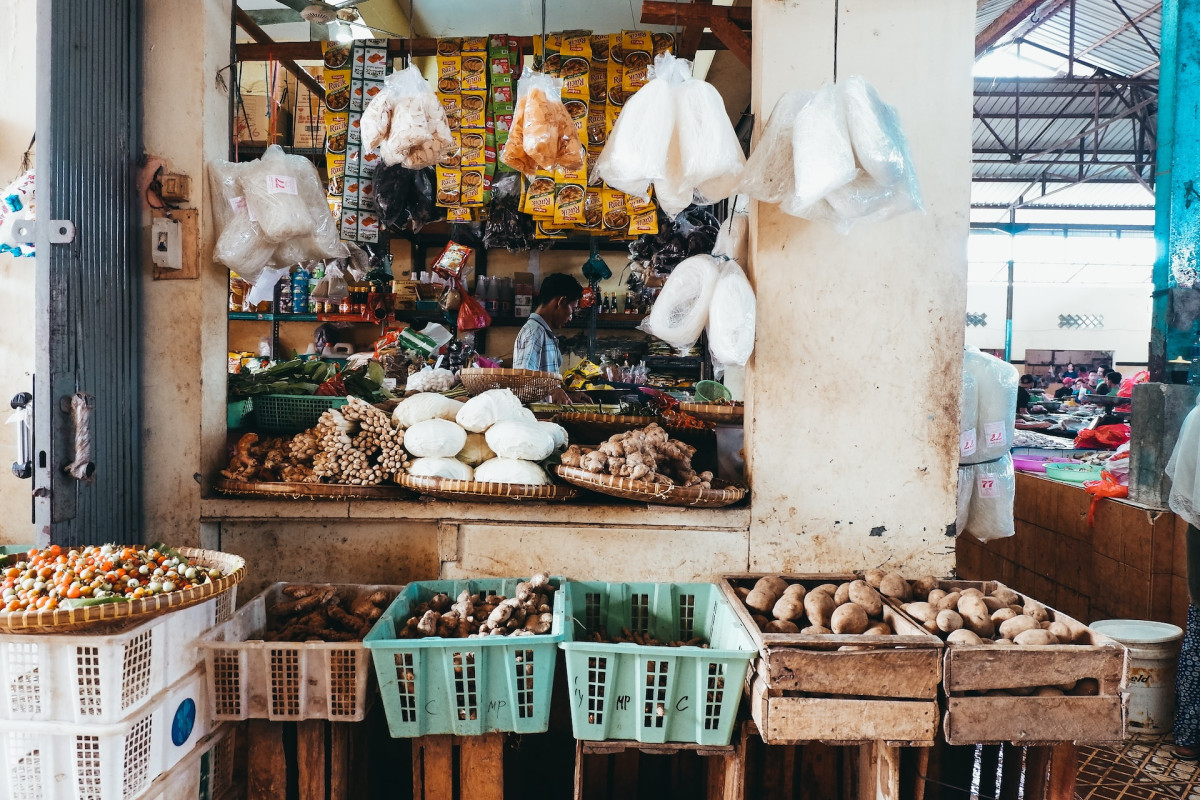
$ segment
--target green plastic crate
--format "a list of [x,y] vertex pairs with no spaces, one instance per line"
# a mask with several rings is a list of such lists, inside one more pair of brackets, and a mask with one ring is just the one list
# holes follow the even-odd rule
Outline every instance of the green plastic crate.
[[299,432],[314,427],[324,411],[333,408],[339,408],[347,404],[349,398],[345,397],[267,394],[256,396],[253,400],[256,428],[262,431],[279,432]]
[[[750,661],[756,654],[756,646],[715,584],[569,582],[566,586],[566,599],[575,630],[560,647],[565,651],[574,737],[580,740],[633,740],[649,743],[682,742],[721,746],[729,744]],[[709,648],[652,646],[587,642],[588,631],[605,631],[611,638],[621,634],[623,628],[635,633],[646,633],[663,642],[686,641],[698,636],[705,638]]]
[[492,593],[511,597],[521,579],[490,579],[414,582],[398,595],[363,641],[371,653],[391,735],[396,739],[434,734],[477,735],[492,732],[538,733],[547,731],[557,649],[565,636],[563,578],[551,578],[551,583],[560,588],[554,593],[552,633],[517,637],[499,636],[459,639],[396,639],[396,626],[405,624],[410,608],[441,592],[456,598],[461,591]]
[[227,428],[230,430],[240,429],[244,426],[249,426],[253,409],[253,402],[251,397],[239,400],[231,401],[227,402]]

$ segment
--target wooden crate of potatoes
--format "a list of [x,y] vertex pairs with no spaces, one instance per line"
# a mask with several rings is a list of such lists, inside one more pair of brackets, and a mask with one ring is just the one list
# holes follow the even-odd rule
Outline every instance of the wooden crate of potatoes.
[[871,583],[854,574],[752,575],[727,576],[720,584],[760,651],[748,681],[751,713],[766,744],[794,744],[812,741],[843,745],[877,741],[923,746],[933,743],[939,722],[938,691],[941,679],[943,643],[883,598],[876,575]]
[[1012,742],[1023,744],[1114,741],[1124,738],[1126,719],[1126,648],[1067,615],[996,582],[941,581],[926,583],[912,580],[912,601],[896,605],[946,641],[943,675],[946,704],[944,731],[948,744]]

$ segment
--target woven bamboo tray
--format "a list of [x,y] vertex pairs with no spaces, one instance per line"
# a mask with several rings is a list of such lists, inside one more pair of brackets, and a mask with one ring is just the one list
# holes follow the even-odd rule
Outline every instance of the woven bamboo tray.
[[681,402],[679,410],[705,421],[716,423],[739,424],[744,420],[744,406],[740,404],[736,405],[691,403]]
[[542,400],[550,395],[551,391],[562,386],[562,377],[553,373],[533,370],[499,368],[465,368],[460,371],[460,381],[470,395],[475,396],[492,389],[508,388],[524,403]]
[[[219,569],[223,575],[214,581],[164,594],[121,602],[106,603],[74,609],[34,610],[19,612],[0,611],[0,632],[14,634],[34,634],[80,632],[98,632],[201,603],[240,583],[245,576],[245,563],[241,557],[221,552],[191,548],[178,548],[179,553],[205,567]],[[26,557],[24,553],[10,555],[0,559],[0,566],[12,565]]]
[[214,484],[214,489],[220,493],[232,496],[262,496],[285,497],[297,499],[320,499],[337,500],[360,499],[411,499],[411,494],[396,486],[387,484],[371,486],[293,482],[249,482],[233,480],[221,477]]
[[656,417],[597,413],[564,412],[554,415],[552,420],[566,429],[573,441],[579,440],[589,443],[593,440],[597,443],[605,440],[612,435],[626,432],[638,428],[642,428],[657,421]]
[[724,507],[740,501],[747,494],[744,488],[726,484],[720,487],[709,489],[639,481],[608,475],[594,474],[578,468],[559,465],[554,470],[565,481],[588,490],[620,498],[653,504],[694,507]]
[[411,475],[406,473],[397,476],[396,481],[402,486],[428,496],[449,500],[483,502],[499,502],[529,500],[554,501],[563,501],[575,498],[579,494],[575,488],[558,484],[536,485],[466,481]]

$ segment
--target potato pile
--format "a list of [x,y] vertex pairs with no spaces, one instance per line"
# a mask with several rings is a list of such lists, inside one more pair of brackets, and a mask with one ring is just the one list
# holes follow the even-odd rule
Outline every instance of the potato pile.
[[264,636],[264,641],[297,642],[345,642],[361,640],[380,617],[395,595],[381,589],[365,594],[349,587],[291,584],[281,588],[285,598],[268,606],[268,626]]
[[937,578],[925,577],[911,582],[909,596],[896,598],[903,601],[902,609],[915,618],[930,632],[952,644],[1042,646],[1060,644],[1091,644],[1090,634],[1084,626],[1074,621],[1056,620],[1053,611],[1034,600],[1025,597],[1000,584],[988,596],[975,587],[950,592],[937,588]]
[[789,583],[782,577],[768,576],[758,580],[752,589],[738,588],[737,592],[761,630],[766,633],[895,635],[895,631],[883,617],[883,599],[879,591],[864,580],[857,580],[840,584],[826,583],[809,590],[799,583]]
[[428,600],[413,607],[404,625],[397,632],[397,637],[403,639],[419,639],[429,637],[454,638],[473,638],[504,635],[525,636],[551,633],[553,619],[552,606],[555,587],[550,584],[548,575],[540,573],[518,584],[513,598],[480,592],[473,594],[464,589],[453,602],[448,594],[438,593]]

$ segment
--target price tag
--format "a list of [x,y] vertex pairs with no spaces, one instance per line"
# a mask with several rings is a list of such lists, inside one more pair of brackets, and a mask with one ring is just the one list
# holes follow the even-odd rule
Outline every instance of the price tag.
[[390,392],[395,390],[397,386],[397,380],[394,378],[384,378],[384,379],[381,385],[385,389]]
[[984,426],[985,444],[988,447],[1004,447],[1008,445],[1008,425],[1002,421],[986,422]]
[[267,187],[268,194],[283,194],[298,195],[297,183],[295,177],[280,175],[266,175]]
[[997,480],[994,475],[981,474],[978,478],[978,495],[982,498],[994,498],[1000,496],[1000,488]]
[[968,457],[974,454],[977,449],[977,443],[976,430],[973,428],[962,432],[960,435],[960,457]]
[[229,203],[235,213],[240,211],[246,208],[246,201],[244,196],[230,198]]

